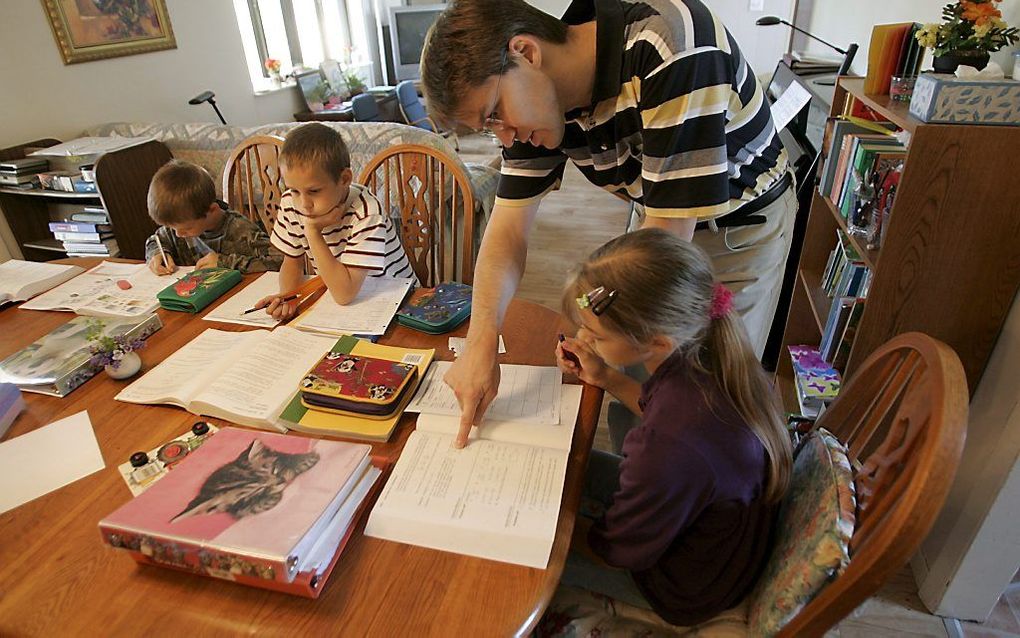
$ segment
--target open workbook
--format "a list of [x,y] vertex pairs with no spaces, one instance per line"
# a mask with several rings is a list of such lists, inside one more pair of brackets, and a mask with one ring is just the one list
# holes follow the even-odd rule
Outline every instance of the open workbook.
[[208,329],[119,393],[115,398],[125,402],[145,404],[169,404],[181,407],[194,414],[212,416],[245,426],[282,431],[288,429],[279,419],[280,413],[293,396],[301,378],[336,342],[336,338],[303,332],[284,326],[271,331],[261,330],[238,332]]
[[[486,421],[467,447],[458,451],[452,445],[460,418],[445,415],[421,414],[367,523],[365,535],[446,551],[544,569],[548,563],[558,519],[572,437],[579,410],[582,388],[578,385],[563,385],[557,425],[511,422]],[[544,428],[549,434],[538,434]]]
[[27,300],[68,280],[84,271],[80,266],[32,262],[12,259],[0,264],[0,304]]

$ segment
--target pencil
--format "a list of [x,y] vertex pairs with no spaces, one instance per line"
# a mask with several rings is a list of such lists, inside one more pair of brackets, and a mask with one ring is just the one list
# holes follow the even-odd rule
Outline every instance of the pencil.
[[158,233],[154,235],[164,268],[169,268],[169,266],[166,259],[166,255],[160,240]]
[[[284,297],[279,300],[282,302],[286,302],[291,301],[298,298],[300,295],[296,293]],[[255,307],[245,310],[240,314],[245,315],[256,311],[264,309],[269,306],[261,306],[259,307]]]

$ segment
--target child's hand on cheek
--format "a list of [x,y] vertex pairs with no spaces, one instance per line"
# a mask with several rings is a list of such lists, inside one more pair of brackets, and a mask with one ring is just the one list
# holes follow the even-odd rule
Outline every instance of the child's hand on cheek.
[[[556,351],[557,363],[561,370],[574,375],[584,382],[598,387],[605,388],[606,382],[606,374],[608,367],[604,360],[587,344],[580,340],[569,337],[557,345]],[[580,367],[568,358],[565,353],[573,354],[580,363]]]

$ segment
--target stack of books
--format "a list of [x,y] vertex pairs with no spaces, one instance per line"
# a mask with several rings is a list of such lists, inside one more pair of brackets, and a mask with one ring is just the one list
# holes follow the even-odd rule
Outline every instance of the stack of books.
[[841,380],[838,372],[822,359],[817,349],[803,345],[788,346],[793,366],[798,401],[802,416],[809,418],[816,418],[821,410],[838,395]]
[[119,255],[119,249],[110,224],[104,223],[74,221],[50,222],[49,227],[55,239],[63,243],[64,249],[70,257],[115,257]]
[[799,75],[810,75],[828,73],[835,73],[840,67],[843,61],[843,57],[797,51],[783,55],[783,61],[795,73]]
[[48,161],[41,158],[23,158],[0,161],[0,187],[27,189],[35,188],[39,186],[38,173],[46,171],[48,167]]
[[128,553],[139,563],[156,565],[316,599],[350,538],[381,473],[382,461],[372,462],[370,445],[323,440],[225,427],[210,436],[160,481],[98,523],[103,542]]
[[822,279],[822,286],[826,293],[832,300],[827,320],[823,332],[819,352],[822,359],[837,369],[844,369],[852,346],[858,322],[863,311],[873,274],[864,262],[848,237],[842,230],[837,230],[837,245],[830,255]]

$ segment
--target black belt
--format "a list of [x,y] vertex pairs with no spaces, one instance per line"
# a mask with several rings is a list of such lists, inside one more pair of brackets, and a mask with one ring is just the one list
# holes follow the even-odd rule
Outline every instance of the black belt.
[[[766,217],[757,213],[778,199],[793,183],[791,172],[787,172],[767,190],[756,198],[744,204],[736,210],[714,220],[717,228],[734,227],[762,224],[766,222]],[[710,229],[709,221],[702,221],[697,223],[696,230]]]

